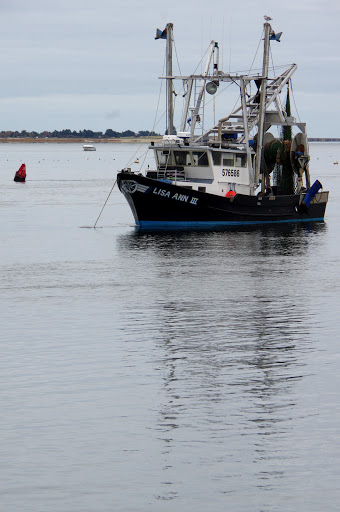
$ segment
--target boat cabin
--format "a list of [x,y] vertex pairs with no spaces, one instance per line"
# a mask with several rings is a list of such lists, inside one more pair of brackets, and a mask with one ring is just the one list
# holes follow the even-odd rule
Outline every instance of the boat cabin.
[[198,190],[216,194],[223,196],[231,190],[237,193],[249,194],[250,186],[250,178],[253,168],[255,152],[250,153],[250,160],[243,146],[232,148],[225,148],[209,143],[205,146],[199,146],[191,145],[178,138],[175,145],[172,139],[169,144],[157,144],[153,145],[157,170],[147,172],[147,176],[156,179],[171,181],[178,185]]

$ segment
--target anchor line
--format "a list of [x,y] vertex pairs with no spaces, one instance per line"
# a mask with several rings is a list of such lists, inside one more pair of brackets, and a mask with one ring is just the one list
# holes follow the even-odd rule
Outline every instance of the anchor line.
[[96,228],[97,223],[105,207],[112,192],[117,182],[117,179],[116,179],[111,189],[103,206],[95,223],[93,227]]

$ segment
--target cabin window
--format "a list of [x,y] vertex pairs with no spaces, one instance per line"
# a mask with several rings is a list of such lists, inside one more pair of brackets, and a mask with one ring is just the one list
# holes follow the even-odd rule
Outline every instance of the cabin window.
[[235,166],[238,167],[246,167],[247,161],[246,155],[244,154],[236,154],[235,157]]
[[157,151],[158,163],[161,166],[165,166],[169,164],[169,158],[170,154],[168,150],[163,150],[165,151]]
[[221,152],[215,151],[212,152],[213,164],[216,165],[221,165]]
[[209,164],[208,159],[207,152],[193,151],[192,154],[192,165],[197,166],[208,166]]
[[174,151],[174,157],[176,165],[182,166],[186,166],[187,165],[191,162],[190,155],[188,151]]
[[198,191],[202,192],[206,192],[206,187],[198,186]]
[[234,154],[223,154],[223,166],[228,167],[233,167],[234,165]]

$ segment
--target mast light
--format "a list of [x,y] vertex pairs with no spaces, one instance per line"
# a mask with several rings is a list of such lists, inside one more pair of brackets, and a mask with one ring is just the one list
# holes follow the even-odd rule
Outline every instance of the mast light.
[[212,95],[215,94],[219,85],[220,84],[216,81],[211,81],[206,84],[206,91],[210,94]]

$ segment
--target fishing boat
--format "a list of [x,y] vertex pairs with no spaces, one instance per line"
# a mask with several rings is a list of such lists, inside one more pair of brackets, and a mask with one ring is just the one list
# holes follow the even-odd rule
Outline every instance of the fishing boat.
[[[306,124],[297,120],[291,115],[289,91],[292,76],[298,67],[295,63],[280,69],[280,73],[273,77],[269,72],[270,42],[280,41],[281,33],[275,33],[266,16],[262,34],[263,44],[262,68],[256,73],[226,73],[219,69],[219,46],[215,40],[210,43],[206,65],[202,73],[183,76],[174,75],[172,69],[173,24],[168,23],[164,31],[157,30],[156,38],[166,39],[166,76],[160,77],[166,81],[166,131],[161,142],[151,142],[149,148],[154,151],[155,167],[144,172],[132,172],[131,168],[123,169],[117,176],[118,187],[125,197],[131,209],[137,226],[141,228],[215,228],[224,226],[323,221],[329,194],[318,180],[311,183],[309,168],[310,159],[307,136]],[[228,115],[223,115],[206,130],[205,121],[207,109],[205,103],[208,98],[214,106],[215,95],[229,92],[230,86],[238,87],[238,103]],[[174,97],[179,96],[174,86],[177,80],[184,88],[182,117],[176,129],[174,122]],[[281,97],[286,91],[286,102]]]

